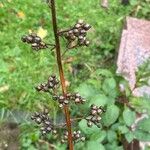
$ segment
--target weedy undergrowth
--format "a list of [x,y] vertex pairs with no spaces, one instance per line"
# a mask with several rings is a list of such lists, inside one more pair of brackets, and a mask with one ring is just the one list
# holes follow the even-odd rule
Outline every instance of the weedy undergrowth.
[[[69,91],[67,91],[66,82],[62,62],[62,58],[69,49],[71,49],[83,46],[89,46],[90,42],[87,39],[87,34],[89,30],[90,30],[92,26],[80,19],[70,28],[65,30],[60,30],[58,29],[56,9],[55,2],[55,0],[48,0],[47,3],[51,11],[52,18],[52,22],[53,30],[55,41],[53,44],[44,42],[36,33],[31,33],[22,37],[22,42],[23,42],[30,45],[33,50],[38,52],[39,51],[49,49],[54,50],[55,55],[56,57],[57,65],[59,72],[59,80],[55,74],[51,74],[46,81],[47,82],[41,83],[35,87],[38,92],[49,93],[54,101],[56,101],[63,113],[64,113],[66,122],[62,125],[56,124],[54,123],[52,118],[49,115],[49,111],[46,107],[42,112],[36,112],[32,115],[31,119],[33,120],[39,125],[41,133],[42,136],[46,136],[48,134],[58,134],[57,130],[63,129],[64,134],[59,136],[62,137],[61,142],[63,143],[67,143],[67,146],[69,150],[73,150],[74,148],[74,144],[78,142],[84,142],[86,139],[79,129],[74,131],[72,125],[73,121],[78,121],[84,118],[87,122],[87,126],[91,128],[93,124],[97,126],[98,127],[100,127],[101,114],[106,111],[100,106],[92,105],[91,106],[87,115],[83,116],[80,118],[71,118],[70,112],[70,108],[72,104],[81,105],[79,104],[83,105],[87,102],[86,101],[79,93],[73,93]],[[65,49],[66,49],[62,54],[62,48],[60,42],[60,38],[64,38],[66,42],[66,46]],[[60,89],[61,86],[61,91]]]

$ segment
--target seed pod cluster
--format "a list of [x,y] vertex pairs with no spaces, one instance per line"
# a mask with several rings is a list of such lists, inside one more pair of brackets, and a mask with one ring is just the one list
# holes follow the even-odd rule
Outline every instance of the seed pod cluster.
[[36,33],[32,33],[28,35],[26,35],[21,38],[22,42],[26,43],[31,44],[32,49],[36,51],[40,51],[39,50],[48,48],[48,45],[42,41],[42,40],[39,36],[38,37]]
[[58,101],[60,109],[61,108],[64,106],[69,104],[69,100],[67,96],[65,97],[62,95],[59,96],[55,95],[53,97],[54,100]]
[[[86,23],[82,20],[78,20],[76,24],[75,23],[74,27],[69,30],[67,30],[67,31],[63,33],[63,36],[67,39],[68,43],[68,46],[66,46],[70,49],[78,46],[87,46],[91,43],[87,40],[86,36],[88,31],[91,27],[92,26]],[[76,43],[74,44],[71,43]]]
[[100,106],[100,107],[93,104],[94,105],[91,105],[90,109],[90,113],[88,117],[86,117],[88,127],[92,127],[93,123],[94,124],[98,127],[100,127],[99,124],[100,126],[101,116],[100,115],[104,112],[106,111]]
[[74,94],[72,95],[72,99],[75,103],[76,104],[82,104],[86,102],[86,100],[85,99],[81,97],[79,93]]
[[58,101],[59,105],[59,106],[61,109],[64,105],[68,105],[70,101],[74,101],[76,105],[77,104],[82,104],[87,100],[83,99],[78,93],[73,94],[69,93],[65,95],[67,96],[65,97],[62,95],[58,95],[60,96],[55,95],[54,94],[53,99]]
[[36,89],[38,91],[49,92],[50,89],[54,90],[55,89],[58,87],[59,82],[57,78],[56,79],[56,75],[51,75],[48,79],[47,83],[43,83],[37,86]]
[[[72,135],[73,141],[76,143],[80,142],[84,142],[85,141],[85,137],[81,135],[81,131],[79,129],[78,131],[74,131]],[[65,131],[65,132],[61,141],[63,143],[67,143],[68,137],[68,131]]]
[[54,126],[51,119],[49,118],[48,113],[49,113],[47,109],[44,109],[44,111],[39,113],[37,112],[32,115],[31,118],[33,120],[39,125],[40,125],[41,129],[40,127],[41,133],[43,136],[51,132],[51,133],[56,134],[57,132],[54,128]]

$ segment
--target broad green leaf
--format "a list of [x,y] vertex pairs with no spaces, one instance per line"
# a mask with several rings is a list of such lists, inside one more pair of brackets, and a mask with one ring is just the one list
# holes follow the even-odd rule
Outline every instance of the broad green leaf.
[[144,119],[139,122],[138,121],[137,128],[137,129],[144,130],[142,131],[150,132],[150,118],[146,119],[148,118],[146,118]]
[[121,133],[124,134],[128,132],[130,130],[125,126],[119,126],[118,128]]
[[111,105],[107,107],[107,111],[105,113],[102,118],[102,120],[105,126],[109,126],[115,122],[118,118],[119,114],[119,108],[115,105]]
[[148,132],[142,131],[144,130],[138,130],[138,129],[134,131],[134,137],[139,140],[142,141],[148,141],[149,143],[150,139],[150,133]]
[[106,135],[106,131],[102,130],[98,131],[100,132],[96,132],[92,134],[91,139],[92,140],[96,141],[101,142],[105,139]]
[[125,110],[123,112],[123,118],[127,126],[130,126],[135,122],[136,116],[135,112],[131,111],[129,108],[125,108]]
[[104,80],[103,86],[103,90],[107,92],[108,89],[112,89],[116,88],[116,80],[115,82],[114,78],[108,78]]
[[112,77],[114,75],[107,69],[97,69],[96,72],[97,75],[101,75],[105,77]]
[[105,150],[104,146],[98,142],[94,141],[89,141],[91,142],[88,142],[86,149],[87,150]]
[[111,97],[114,98],[116,97],[118,93],[117,90],[116,86],[116,82],[114,78],[108,78],[104,80],[102,87],[103,91]]
[[108,100],[108,98],[103,94],[98,94],[93,97],[92,98],[91,103],[90,101],[90,105],[93,104],[97,105],[98,106],[103,106],[107,104]]
[[93,126],[89,128],[87,125],[87,121],[84,119],[80,121],[79,124],[80,129],[86,134],[90,134],[88,135],[94,134],[99,132],[99,134],[101,129],[94,125]]
[[134,138],[134,134],[131,132],[129,132],[125,134],[125,137],[129,144]]
[[76,92],[79,92],[81,96],[86,97],[84,98],[89,98],[97,94],[95,89],[94,89],[92,85],[86,84],[84,83],[80,85],[76,90]]
[[116,132],[112,130],[108,130],[107,134],[107,138],[109,142],[113,142],[113,141],[117,140],[117,136]]

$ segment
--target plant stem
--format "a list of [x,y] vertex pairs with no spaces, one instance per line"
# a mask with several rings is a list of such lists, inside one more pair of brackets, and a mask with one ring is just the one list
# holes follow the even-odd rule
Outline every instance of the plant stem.
[[[57,22],[56,13],[55,4],[55,0],[51,0],[50,3],[51,1],[51,10],[52,18],[53,30],[55,38],[56,51],[57,63],[59,71],[61,85],[62,87],[62,92],[64,96],[65,97],[66,97],[67,91],[65,83],[64,73],[63,70],[61,56],[61,51],[59,37],[57,33],[58,33]],[[71,121],[70,117],[69,108],[68,106],[64,106],[64,110],[66,121],[67,128],[68,134],[68,142],[69,150],[73,150],[73,141],[72,136]]]

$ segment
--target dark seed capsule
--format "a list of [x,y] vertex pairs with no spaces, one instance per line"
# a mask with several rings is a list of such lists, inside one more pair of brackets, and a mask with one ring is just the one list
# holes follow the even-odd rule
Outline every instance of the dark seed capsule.
[[33,47],[38,47],[38,44],[37,43],[33,43],[32,46]]
[[45,129],[49,132],[53,129],[49,127],[48,127]]
[[92,122],[90,121],[88,121],[87,125],[88,127],[92,127]]
[[58,132],[55,130],[53,130],[52,133],[55,134]]
[[42,89],[40,85],[34,88],[38,91],[41,91]]
[[35,33],[31,33],[30,36],[32,36],[34,38],[38,35]]
[[67,32],[70,34],[73,34],[73,30],[71,30]]
[[77,23],[74,27],[78,29],[79,28],[81,27],[81,24]]
[[41,38],[37,36],[34,38],[34,42],[36,43],[40,43],[41,42]]
[[84,21],[80,19],[80,20],[77,21],[77,23],[82,25],[84,22]]
[[46,131],[45,130],[43,131],[42,132],[43,137],[45,134],[46,136]]
[[22,42],[27,42],[27,36],[24,36],[21,38]]
[[27,43],[32,43],[33,42],[33,38],[30,34],[29,37],[28,35],[26,39]]
[[74,34],[79,33],[79,30],[78,29],[74,29],[73,32]]
[[86,24],[83,26],[85,30],[89,30],[91,27],[91,25],[87,24]]
[[35,116],[31,116],[31,119],[34,120],[35,120]]
[[85,30],[81,30],[80,32],[81,34],[85,34],[87,32]]
[[38,124],[41,124],[42,121],[41,118],[37,117],[39,118],[36,118],[35,122]]
[[81,137],[80,141],[81,140],[83,143],[85,141],[85,137]]
[[77,37],[73,35],[69,38],[72,40],[75,40],[76,38]]
[[44,109],[44,114],[47,115],[48,115],[49,111],[48,109]]
[[83,40],[85,38],[82,36],[77,37],[80,39],[78,40]]
[[86,40],[85,43],[86,46],[89,46],[90,42]]

